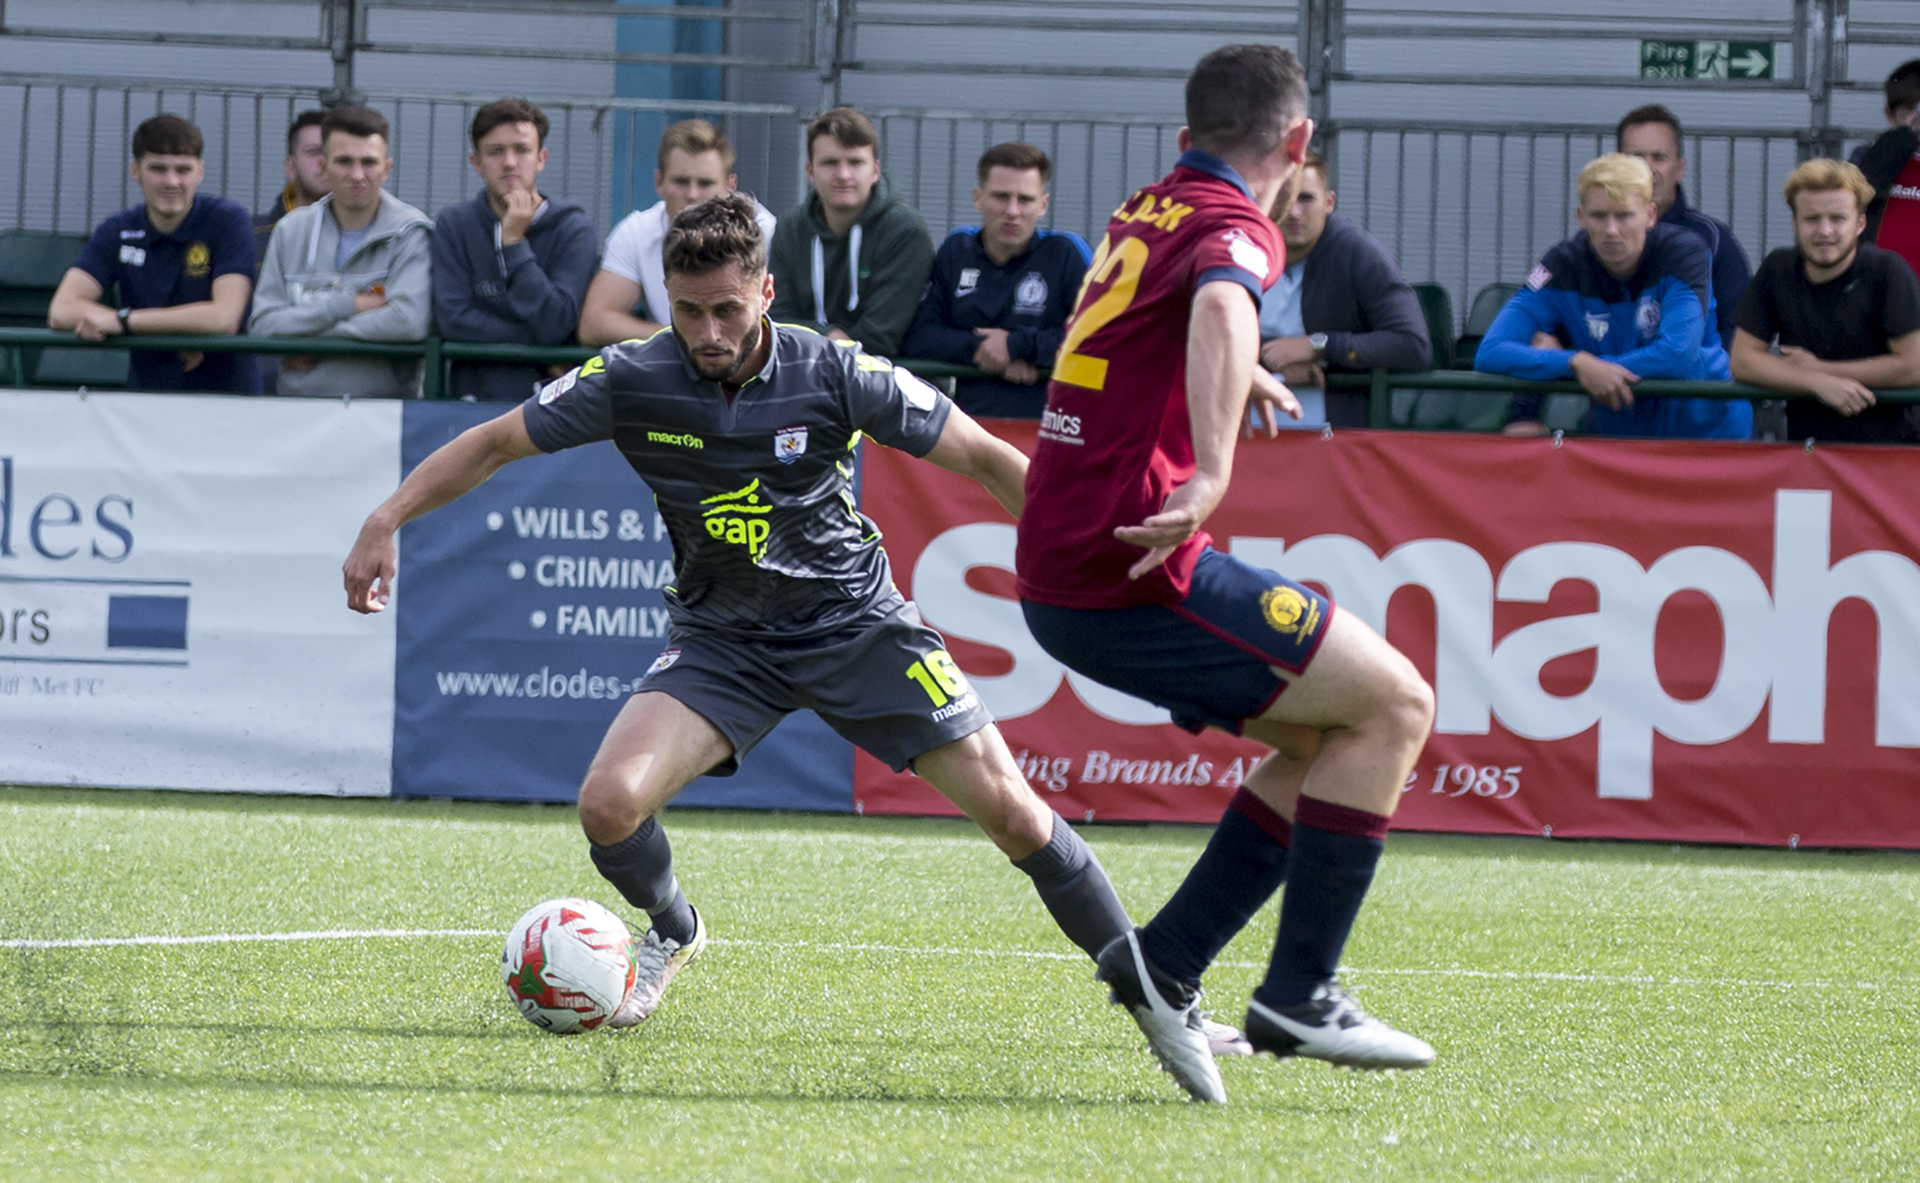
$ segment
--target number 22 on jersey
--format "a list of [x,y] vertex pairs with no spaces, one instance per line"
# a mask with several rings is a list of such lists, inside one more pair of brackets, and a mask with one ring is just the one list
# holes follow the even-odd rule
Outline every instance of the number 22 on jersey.
[[[1150,253],[1147,244],[1137,237],[1122,238],[1116,248],[1110,235],[1103,237],[1089,269],[1077,306],[1077,311],[1069,325],[1052,373],[1055,380],[1098,391],[1105,389],[1108,367],[1107,359],[1079,352],[1086,340],[1125,311],[1133,301]],[[1090,304],[1086,299],[1101,283],[1107,286]]]

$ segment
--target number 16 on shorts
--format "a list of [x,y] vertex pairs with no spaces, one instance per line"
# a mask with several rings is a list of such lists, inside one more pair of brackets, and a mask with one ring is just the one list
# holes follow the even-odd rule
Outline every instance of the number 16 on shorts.
[[944,707],[951,701],[966,695],[969,691],[968,683],[957,665],[944,649],[935,649],[908,667],[905,676],[919,685],[928,695],[935,708]]

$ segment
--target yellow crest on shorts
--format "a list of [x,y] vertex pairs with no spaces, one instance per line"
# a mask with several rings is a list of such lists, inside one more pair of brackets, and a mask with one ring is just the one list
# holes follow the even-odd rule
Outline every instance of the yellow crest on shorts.
[[185,257],[185,271],[187,276],[194,278],[205,277],[210,271],[211,254],[209,249],[204,243],[196,241],[189,245]]
[[1281,634],[1304,638],[1312,632],[1320,621],[1320,611],[1316,604],[1296,588],[1284,585],[1276,585],[1262,594],[1261,606],[1264,617],[1269,626]]

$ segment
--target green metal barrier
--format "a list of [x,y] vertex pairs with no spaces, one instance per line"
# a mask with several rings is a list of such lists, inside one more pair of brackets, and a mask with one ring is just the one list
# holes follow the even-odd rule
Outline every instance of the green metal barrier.
[[[0,327],[0,348],[11,361],[10,372],[0,372],[0,379],[18,387],[28,384],[21,359],[23,349],[53,347],[424,359],[423,398],[445,397],[447,361],[489,361],[527,365],[577,364],[599,352],[584,346],[541,346],[455,342],[433,337],[413,343],[377,343],[330,337],[182,336],[165,335],[116,336],[99,342],[86,342],[69,333],[45,329]],[[1391,371],[1376,369],[1366,373],[1327,373],[1329,389],[1368,391],[1371,427],[1392,428],[1391,391],[1398,389],[1498,393],[1585,394],[1576,381],[1536,382],[1468,371]],[[1633,387],[1638,395],[1746,399],[1812,398],[1731,382],[1656,380],[1647,378]],[[925,378],[964,378],[989,376],[974,367],[921,359],[900,359],[900,363]],[[1920,403],[1920,387],[1878,390],[1875,397],[1887,402]]]

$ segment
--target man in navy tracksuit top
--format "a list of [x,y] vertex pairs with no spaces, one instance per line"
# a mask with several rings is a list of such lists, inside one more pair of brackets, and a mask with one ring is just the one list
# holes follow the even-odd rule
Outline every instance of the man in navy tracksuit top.
[[[598,240],[590,216],[576,203],[540,194],[536,181],[548,158],[543,142],[551,124],[542,111],[524,98],[509,97],[481,106],[471,123],[472,164],[485,186],[473,201],[449,206],[439,213],[432,238],[432,304],[438,331],[448,341],[554,346],[571,343],[598,255]],[[450,368],[450,395],[478,401],[523,401],[558,368],[457,360]]]
[[[1643,379],[1728,380],[1730,365],[1718,331],[1708,248],[1692,230],[1657,224],[1650,173],[1645,162],[1616,152],[1591,162],[1579,176],[1581,232],[1550,250],[1492,324],[1475,358],[1476,370],[1532,380],[1577,380],[1593,399],[1592,430],[1601,435],[1681,438],[1748,439],[1752,432],[1752,406],[1744,400],[1636,397],[1633,385]],[[1507,435],[1544,435],[1537,395],[1519,395],[1510,409]]]
[[973,416],[1039,419],[1046,403],[1045,373],[1051,368],[1091,256],[1086,242],[1076,234],[1038,229],[1038,221],[1046,213],[1051,164],[1045,153],[1029,143],[1002,143],[991,148],[980,158],[974,204],[983,217],[981,227],[957,227],[937,249],[928,286],[900,348],[901,355],[975,366],[993,377],[959,381],[955,403]]

